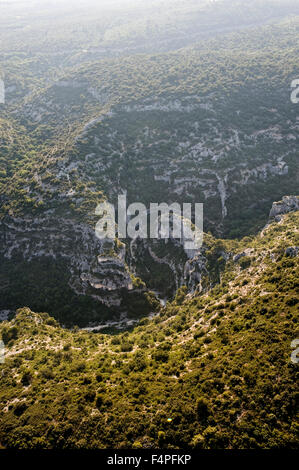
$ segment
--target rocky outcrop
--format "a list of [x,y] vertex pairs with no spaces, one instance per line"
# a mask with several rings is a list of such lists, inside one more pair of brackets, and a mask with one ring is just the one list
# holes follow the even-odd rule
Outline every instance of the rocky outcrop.
[[299,252],[299,247],[295,246],[291,247],[288,247],[285,251],[286,256],[293,257],[297,257]]
[[[281,141],[283,134],[280,126],[265,128],[257,125],[257,130],[246,131],[242,125],[236,120],[229,125],[223,120],[215,119],[214,101],[211,95],[201,99],[197,96],[186,95],[179,98],[149,97],[134,103],[115,105],[106,113],[88,123],[76,140],[78,148],[77,156],[71,155],[71,165],[76,164],[81,178],[93,180],[97,177],[101,182],[101,188],[108,198],[113,201],[121,191],[127,190],[128,198],[135,202],[137,193],[140,199],[154,202],[167,201],[184,202],[188,200],[205,203],[205,217],[206,229],[222,235],[232,224],[232,220],[244,205],[245,212],[254,213],[254,207],[263,208],[266,221],[269,201],[275,197],[272,190],[261,195],[261,185],[274,184],[279,178],[284,185],[291,177],[292,168],[287,157],[293,152],[295,143],[289,140],[282,150]],[[266,149],[262,159],[258,150],[262,146]],[[227,105],[221,100],[218,105],[225,111]],[[134,122],[134,135],[131,136],[130,122]],[[242,204],[236,195],[242,193]],[[295,129],[294,123],[290,123],[290,131]],[[155,200],[157,193],[160,200]],[[133,170],[134,177],[130,178]]]
[[[21,257],[27,263],[45,257],[49,257],[55,260],[63,260],[69,275],[69,285],[77,295],[88,295],[108,307],[121,307],[124,291],[134,291],[130,273],[125,263],[125,245],[119,245],[117,251],[96,237],[93,228],[85,224],[65,219],[55,218],[52,214],[48,214],[43,217],[33,218],[26,217],[22,218],[5,218],[2,222],[0,228],[0,236],[1,242],[0,255],[5,260],[14,260],[14,256]],[[106,255],[109,247],[109,256]]]
[[244,252],[239,253],[234,256],[233,257],[233,262],[238,262],[241,258],[252,255],[252,254],[254,251],[254,249],[250,248],[247,249],[243,251]]
[[284,196],[281,201],[273,203],[271,210],[269,215],[270,219],[276,218],[278,216],[283,215],[290,212],[299,210],[299,196]]

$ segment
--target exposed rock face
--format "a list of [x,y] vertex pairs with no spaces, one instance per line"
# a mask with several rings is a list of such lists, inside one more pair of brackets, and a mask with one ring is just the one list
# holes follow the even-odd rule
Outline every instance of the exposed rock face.
[[111,257],[104,254],[107,247],[102,241],[96,238],[93,228],[70,220],[55,218],[51,215],[47,216],[33,219],[28,217],[24,218],[6,218],[1,224],[0,236],[1,240],[0,255],[7,260],[12,260],[15,255],[21,256],[27,262],[44,257],[50,257],[55,260],[63,258],[69,272],[69,286],[79,295],[87,295],[107,306],[119,307],[122,302],[122,290],[132,291],[133,287],[130,274],[124,262],[126,248],[122,245]]
[[286,214],[286,213],[299,210],[299,197],[297,196],[284,196],[281,201],[273,203],[270,213],[270,218],[274,218],[281,215]]
[[12,312],[9,310],[0,310],[0,321],[5,321],[7,320],[9,315]]
[[246,256],[245,252],[241,252],[243,253],[240,253],[234,256],[233,259],[234,262],[238,262],[241,258]]
[[186,284],[190,292],[194,292],[196,288],[197,289],[201,290],[201,283],[203,275],[208,275],[207,264],[207,260],[204,254],[204,250],[199,250],[197,254],[195,255],[193,259],[187,261],[184,268],[184,284]]
[[[131,241],[129,248],[130,268],[134,270],[137,275],[146,280],[147,284],[161,297],[174,294],[177,289],[183,285],[187,286],[189,292],[192,293],[197,289],[201,290],[201,283],[203,275],[208,275],[207,260],[204,246],[195,250],[189,250],[185,248],[183,239],[181,240],[170,237],[168,240],[146,240],[136,239]],[[168,281],[166,290],[155,285],[155,273],[159,274],[162,268],[164,268]],[[142,265],[140,270],[140,264]]]
[[[205,228],[215,233],[230,236],[231,226],[236,231],[241,229],[235,221],[241,211],[246,212],[250,219],[254,217],[255,207],[260,211],[261,205],[266,221],[272,197],[281,198],[281,193],[277,189],[277,197],[273,192],[272,187],[279,188],[275,183],[279,181],[282,186],[291,180],[292,166],[288,156],[294,152],[295,142],[288,140],[282,149],[283,130],[278,126],[260,127],[249,131],[235,111],[231,111],[233,123],[228,125],[225,119],[215,118],[227,114],[227,103],[219,98],[216,109],[212,94],[203,98],[188,95],[177,99],[153,97],[126,105],[115,105],[111,107],[110,112],[89,122],[76,139],[76,153],[70,154],[64,163],[66,172],[75,166],[79,176],[83,181],[98,179],[101,183],[101,188],[110,201],[116,201],[117,195],[126,191],[130,202],[140,201],[163,202],[176,201],[180,203],[188,201],[205,203]],[[271,191],[261,193],[261,187],[271,186]],[[252,151],[261,147],[265,150],[261,159],[259,151]],[[290,131],[296,131],[296,124],[290,123]]]
[[233,258],[233,262],[237,262],[243,257],[252,255],[252,254],[254,251],[254,249],[249,248],[244,251],[244,252],[236,254]]
[[[204,245],[198,250],[185,250],[184,241],[171,238],[167,241],[159,240],[146,240],[136,239],[127,244],[118,243],[116,248],[113,243],[100,240],[96,237],[93,227],[71,219],[55,217],[55,212],[48,211],[39,217],[7,217],[2,220],[0,227],[0,258],[13,263],[16,258],[22,258],[26,264],[46,257],[57,261],[63,260],[67,275],[69,286],[75,294],[89,298],[112,311],[115,320],[125,313],[129,295],[140,295],[146,292],[144,284],[133,285],[132,273],[144,280],[151,289],[164,299],[170,298],[179,287],[186,285],[189,292],[200,291],[203,277],[209,276],[206,249]],[[299,210],[299,196],[285,196],[280,202],[274,203],[270,214],[272,219],[288,212]],[[248,249],[233,256],[234,263],[244,256],[251,256],[253,249]],[[286,249],[286,256],[294,257],[298,255],[299,247],[291,246]],[[8,316],[10,306],[1,305],[0,320]],[[5,293],[6,285],[5,273],[1,272],[2,280],[0,290]],[[223,258],[227,259],[231,254],[223,252]]]
[[293,257],[294,257],[298,256],[299,251],[299,247],[295,246],[293,247],[288,247],[285,251],[286,256]]

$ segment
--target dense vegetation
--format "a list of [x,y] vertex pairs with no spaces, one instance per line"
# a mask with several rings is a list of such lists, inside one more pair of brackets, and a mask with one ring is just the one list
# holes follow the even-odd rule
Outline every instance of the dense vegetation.
[[[298,184],[298,160],[296,156],[296,110],[290,101],[290,85],[298,70],[297,64],[298,50],[294,39],[298,33],[298,19],[295,17],[279,24],[244,32],[234,32],[172,53],[128,56],[120,59],[107,58],[85,63],[79,59],[74,68],[65,67],[57,79],[48,79],[45,84],[40,76],[48,72],[40,62],[35,68],[23,58],[19,65],[17,57],[7,58],[3,65],[6,74],[7,104],[2,106],[0,176],[1,214],[42,213],[52,207],[63,213],[81,214],[88,221],[104,190],[107,198],[126,187],[132,200],[137,196],[146,202],[154,193],[166,200],[171,199],[176,191],[175,183],[165,188],[153,180],[154,175],[171,167],[173,180],[198,173],[198,179],[208,179],[204,171],[209,171],[214,182],[210,188],[193,187],[192,198],[207,204],[206,229],[233,237],[255,232],[265,221],[273,200],[279,200],[284,194],[294,192]],[[227,217],[222,221],[216,174],[224,180],[228,176],[227,201]],[[240,177],[242,167],[252,171],[244,189],[240,183],[236,189],[230,189]],[[201,144],[210,157],[199,158],[200,152],[193,154],[193,147],[199,144],[199,134]],[[134,106],[146,107],[147,104],[156,106],[156,111],[134,112]],[[176,107],[165,112],[162,107],[176,101],[184,111],[179,113]],[[190,189],[186,186],[180,196],[185,201]],[[287,174],[281,171],[281,161],[289,168]],[[71,164],[73,169],[65,174],[61,170]],[[25,85],[24,97],[15,94]],[[88,130],[82,131],[94,119],[98,120]],[[265,176],[260,166],[270,165]],[[92,145],[94,137],[100,140],[100,145]],[[137,181],[131,191],[132,174]],[[71,190],[75,192],[72,198],[64,196]],[[129,114],[124,108],[126,104],[133,108]],[[140,149],[134,147],[136,139],[140,140]],[[85,156],[95,153],[88,163]],[[106,169],[107,157],[113,158]],[[145,128],[149,133],[149,139],[145,135]]]
[[175,447],[210,448],[292,448],[298,446],[298,420],[296,422],[298,366],[290,361],[290,343],[298,334],[298,258],[286,255],[287,247],[298,245],[298,229],[299,213],[287,214],[282,221],[273,223],[254,239],[248,237],[240,242],[221,241],[231,253],[247,253],[236,262],[231,257],[218,285],[205,294],[189,295],[184,288],[179,290],[174,301],[166,305],[153,320],[145,318],[131,331],[111,334],[94,334],[84,331],[70,331],[63,329],[47,313],[35,314],[29,308],[20,309],[14,320],[1,324],[0,333],[7,347],[5,364],[1,366],[1,404],[0,439],[2,446],[12,448],[96,448],[109,447],[126,448]]
[[[34,57],[29,60],[26,52],[3,55],[7,103],[1,106],[0,147],[0,277],[4,280],[0,308],[13,310],[27,304],[34,310],[50,311],[64,324],[85,324],[90,321],[105,320],[116,312],[101,305],[97,308],[94,299],[81,297],[74,293],[69,286],[71,271],[66,260],[60,261],[63,243],[59,223],[54,223],[56,230],[55,260],[31,260],[40,251],[31,245],[16,246],[11,258],[7,257],[6,235],[15,219],[41,220],[40,231],[44,218],[67,219],[76,224],[85,223],[93,229],[97,220],[94,214],[97,204],[105,198],[115,203],[118,194],[127,191],[128,202],[204,202],[204,229],[217,236],[232,238],[254,234],[266,223],[272,202],[287,194],[296,194],[298,186],[298,138],[296,108],[290,100],[290,85],[298,70],[298,48],[295,39],[298,35],[298,16],[272,24],[247,30],[229,32],[203,40],[173,52],[133,54],[124,53],[119,57],[103,56],[86,60],[74,55],[73,61],[62,66],[50,61],[46,46],[42,56],[31,50]],[[176,285],[168,265],[155,265],[149,254],[144,258],[134,259],[127,253],[126,259],[132,273],[146,282],[148,288],[160,292],[163,297],[172,298]],[[167,250],[168,261],[178,266],[181,261],[181,254]],[[76,240],[79,249],[84,256],[87,246]],[[87,304],[90,315],[85,314]]]

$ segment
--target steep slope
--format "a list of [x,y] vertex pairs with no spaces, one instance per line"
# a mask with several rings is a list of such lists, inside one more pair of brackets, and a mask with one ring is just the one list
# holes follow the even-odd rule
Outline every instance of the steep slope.
[[[211,269],[218,269],[221,279],[219,284],[205,293],[188,294],[186,288],[180,288],[173,303],[168,303],[154,319],[144,318],[134,330],[112,335],[63,330],[48,314],[33,313],[29,308],[20,309],[14,320],[0,324],[0,333],[6,345],[5,364],[1,365],[1,401],[0,442],[5,448],[56,447],[96,448],[111,447],[142,447],[249,448],[298,447],[298,424],[296,420],[298,365],[291,362],[291,341],[298,336],[298,230],[299,224],[298,197],[288,197],[273,206],[270,223],[255,237],[245,237],[242,241],[216,240],[207,235],[205,242],[210,247]],[[224,271],[223,260],[217,254],[220,246],[229,254]]]
[[[135,317],[141,301],[148,312],[155,310],[155,300],[149,291],[156,291],[160,297],[172,299],[175,289],[186,283],[192,292],[194,281],[185,269],[188,260],[182,250],[163,250],[160,246],[124,247],[118,242],[107,250],[94,237],[95,208],[104,198],[115,204],[118,193],[127,192],[128,202],[204,202],[204,228],[217,236],[233,238],[254,234],[265,224],[273,200],[298,190],[298,127],[297,108],[290,100],[290,85],[298,70],[297,52],[295,40],[298,34],[298,17],[277,24],[224,35],[170,53],[137,55],[88,63],[78,60],[75,67],[62,69],[57,76],[45,77],[45,64],[36,65],[26,62],[22,77],[18,76],[19,65],[8,63],[7,101],[1,122],[0,143],[0,277],[4,279],[0,310],[13,310],[25,304],[35,310],[50,311],[65,324],[86,324],[120,318],[123,314]],[[138,286],[131,292],[132,281],[137,277],[147,284],[140,293]],[[107,251],[113,256],[107,262]]]

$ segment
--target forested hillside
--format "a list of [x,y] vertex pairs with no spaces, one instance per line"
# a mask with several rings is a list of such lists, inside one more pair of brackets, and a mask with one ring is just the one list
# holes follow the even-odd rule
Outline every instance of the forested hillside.
[[3,446],[22,448],[112,448],[173,448],[189,446],[196,448],[293,448],[297,446],[298,430],[296,415],[298,393],[295,386],[298,375],[297,366],[291,362],[291,340],[298,336],[298,266],[295,245],[298,253],[298,211],[280,217],[278,222],[273,222],[257,236],[241,241],[215,240],[208,236],[205,241],[212,253],[220,249],[230,253],[229,260],[221,275],[221,283],[203,295],[189,296],[185,288],[179,290],[174,301],[168,304],[151,320],[144,317],[133,330],[120,333],[104,334],[64,330],[46,313],[35,314],[28,308],[19,309],[15,319],[0,326],[0,333],[7,346],[6,363],[2,365],[0,439]]
[[[22,87],[15,69],[16,59],[8,66],[6,102],[1,129],[1,163],[0,179],[2,230],[2,260],[0,272],[5,280],[0,308],[10,310],[26,304],[37,310],[48,310],[65,323],[80,324],[119,315],[119,310],[127,310],[129,316],[135,316],[141,304],[149,311],[153,308],[152,301],[137,298],[137,307],[128,308],[127,296],[123,291],[131,282],[132,275],[143,278],[148,288],[159,292],[162,297],[174,294],[176,288],[186,283],[184,277],[168,267],[169,263],[178,265],[186,255],[168,253],[162,276],[158,274],[160,267],[148,253],[150,271],[147,275],[131,250],[120,251],[112,246],[115,257],[128,265],[123,267],[125,274],[120,277],[114,263],[108,274],[113,278],[117,300],[93,287],[104,274],[100,268],[86,269],[85,259],[89,266],[96,263],[96,252],[105,254],[92,233],[96,220],[94,213],[97,204],[104,199],[116,203],[117,195],[127,191],[128,202],[204,202],[204,229],[218,236],[239,237],[256,233],[266,222],[273,200],[296,192],[298,187],[298,128],[296,108],[290,100],[290,85],[296,73],[298,52],[293,39],[298,30],[298,18],[293,18],[276,25],[271,25],[249,31],[235,32],[170,53],[132,56],[86,63],[66,71],[62,77],[46,85],[34,74],[34,92],[30,91],[32,78],[22,74]],[[169,280],[168,287],[153,281],[164,276]],[[17,99],[13,90],[23,87],[26,92]],[[161,259],[161,243],[152,249]],[[68,304],[59,309],[67,291]],[[30,74],[35,73],[30,62]],[[99,299],[103,307],[96,307]]]

